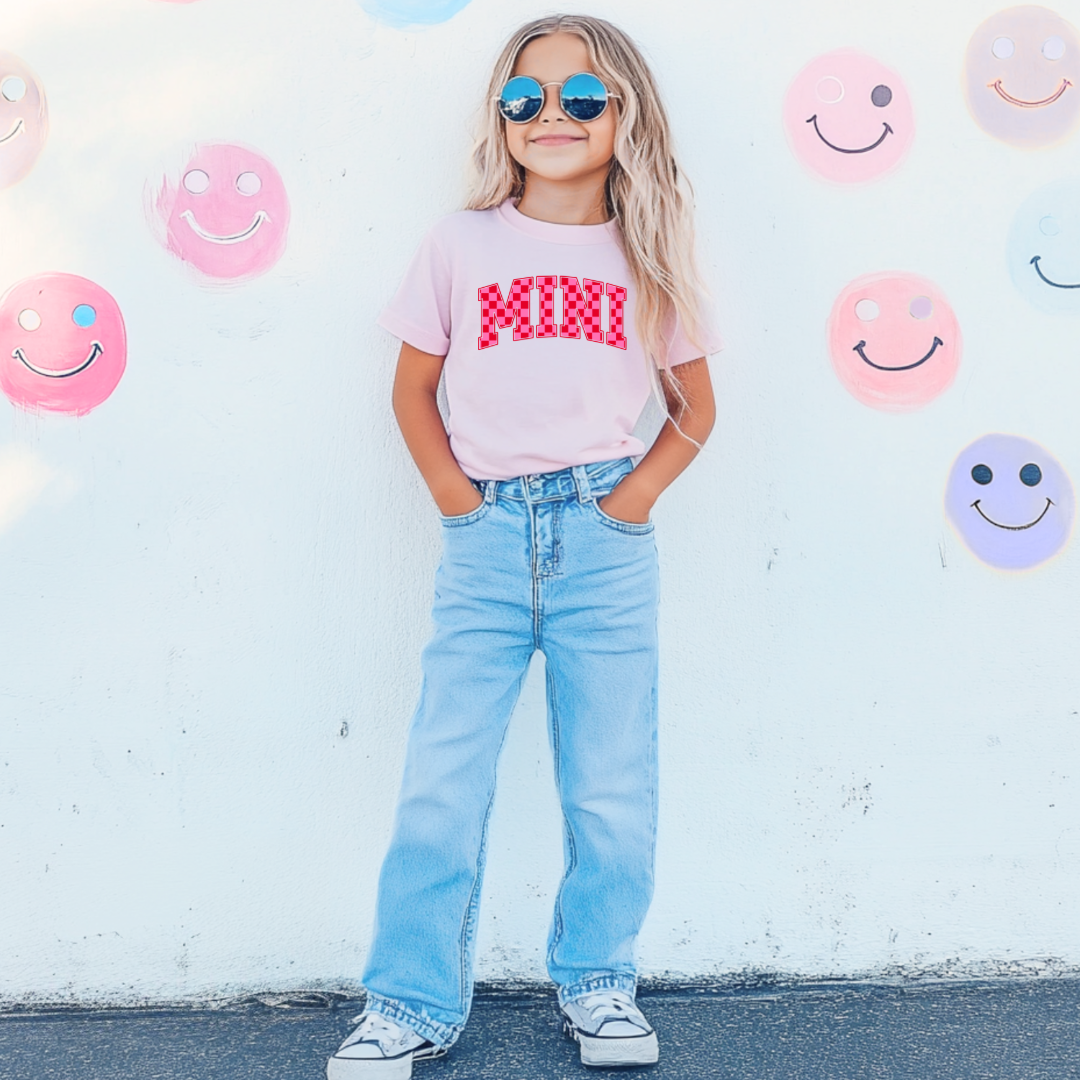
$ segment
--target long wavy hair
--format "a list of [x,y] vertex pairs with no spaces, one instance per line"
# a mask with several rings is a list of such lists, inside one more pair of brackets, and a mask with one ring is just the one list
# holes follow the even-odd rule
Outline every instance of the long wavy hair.
[[[616,96],[611,103],[617,111],[614,150],[605,189],[607,211],[618,226],[624,253],[637,290],[635,326],[649,362],[650,382],[665,413],[667,408],[657,372],[664,362],[676,319],[691,341],[703,347],[705,338],[701,309],[702,286],[694,254],[692,191],[674,156],[668,120],[655,81],[639,49],[625,33],[603,19],[580,15],[553,15],[526,23],[510,37],[496,61],[481,114],[480,131],[472,152],[473,175],[466,208],[480,210],[497,206],[508,198],[520,198],[525,188],[525,169],[510,156],[497,100],[526,45],[537,38],[559,32],[576,34],[586,44],[592,69]],[[687,405],[672,369],[667,381],[682,406]]]

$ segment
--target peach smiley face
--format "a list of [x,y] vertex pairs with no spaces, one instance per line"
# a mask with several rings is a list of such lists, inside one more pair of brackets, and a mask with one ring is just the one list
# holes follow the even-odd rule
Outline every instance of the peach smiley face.
[[34,276],[15,285],[0,299],[0,387],[13,403],[29,410],[39,409],[77,415],[85,414],[109,397],[125,370],[127,353],[126,332],[120,309],[111,295],[94,282],[72,274],[51,273]]
[[217,279],[239,281],[258,276],[272,268],[285,250],[290,218],[289,200],[279,173],[265,157],[253,150],[235,144],[201,144],[184,169],[178,184],[164,180],[157,201],[157,210],[166,227],[165,242],[169,250],[207,276]]
[[863,404],[886,411],[908,411],[921,407],[947,389],[953,381],[960,361],[962,345],[959,324],[940,290],[930,282],[912,274],[886,273],[863,276],[849,284],[835,301],[828,325],[828,342],[834,370],[848,391]]
[[1019,6],[996,13],[981,24],[970,38],[965,61],[964,86],[968,107],[978,124],[990,135],[1018,147],[1036,148],[1053,144],[1071,133],[1080,114],[1080,42],[1075,28],[1051,10],[1037,6]]
[[851,49],[842,49],[817,57],[798,74],[787,91],[783,108],[785,128],[794,153],[805,166],[828,180],[845,183],[875,179],[898,165],[906,154],[915,133],[910,97],[898,73],[870,57]]
[[44,90],[36,75],[22,60],[10,53],[0,51],[0,188],[6,188],[20,181],[31,171],[43,148],[48,134],[48,111]]

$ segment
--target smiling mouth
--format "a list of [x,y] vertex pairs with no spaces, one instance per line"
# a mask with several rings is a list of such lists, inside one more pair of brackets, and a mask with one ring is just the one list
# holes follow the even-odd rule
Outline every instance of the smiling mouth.
[[1033,265],[1039,277],[1047,284],[1055,288],[1068,289],[1076,289],[1080,288],[1080,283],[1074,284],[1064,284],[1053,281],[1045,276],[1039,264],[1041,256],[1036,255],[1029,261]]
[[91,345],[91,351],[87,358],[79,364],[71,368],[60,370],[42,369],[32,364],[26,357],[21,347],[13,350],[12,357],[19,359],[24,366],[37,375],[50,378],[64,378],[73,376],[87,369],[104,351],[103,346],[95,340]]
[[886,366],[875,363],[868,358],[863,350],[866,345],[866,340],[860,341],[852,350],[857,352],[865,363],[878,370],[887,371],[905,371],[914,369],[929,360],[939,346],[943,346],[944,342],[939,337],[935,336],[930,350],[919,360],[910,364],[899,366]]
[[981,500],[977,499],[971,504],[988,523],[1002,529],[1013,531],[1021,531],[1032,527],[1041,521],[1053,503],[1051,499],[1047,497],[1045,506],[1041,514],[1033,521],[1023,525],[1008,525],[999,523],[988,517],[982,510],[979,504]]
[[870,145],[860,148],[853,149],[840,147],[828,141],[821,133],[817,123],[817,113],[807,119],[806,123],[813,123],[815,131],[821,141],[835,151],[847,154],[856,154],[865,153],[872,150],[881,144],[889,134],[894,134],[893,130],[888,123],[883,123],[883,131],[880,137]]
[[197,222],[191,210],[185,210],[180,216],[186,221],[193,232],[202,239],[215,244],[228,245],[240,243],[254,236],[263,223],[269,220],[268,214],[261,210],[257,212],[251,226],[243,232],[231,235],[222,236],[206,232]]
[[3,145],[23,132],[25,127],[23,118],[19,117],[7,135],[0,139],[0,145]]
[[1062,83],[1052,95],[1037,101],[1029,101],[1017,98],[1011,95],[1003,89],[1002,80],[998,79],[988,85],[988,87],[994,89],[1003,100],[1022,108],[1037,108],[1051,104],[1059,99],[1068,87],[1072,85],[1067,78],[1063,78]]

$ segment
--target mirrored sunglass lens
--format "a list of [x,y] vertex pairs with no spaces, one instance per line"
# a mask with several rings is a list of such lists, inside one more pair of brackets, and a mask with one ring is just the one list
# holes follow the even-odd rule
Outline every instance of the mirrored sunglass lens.
[[543,106],[543,90],[535,79],[524,77],[514,77],[506,84],[499,98],[499,111],[504,118],[512,122],[526,122],[538,115]]
[[561,96],[561,104],[564,111],[575,120],[585,122],[595,119],[601,115],[606,107],[608,98],[606,88],[599,78],[589,73],[581,73],[571,77],[562,87]]

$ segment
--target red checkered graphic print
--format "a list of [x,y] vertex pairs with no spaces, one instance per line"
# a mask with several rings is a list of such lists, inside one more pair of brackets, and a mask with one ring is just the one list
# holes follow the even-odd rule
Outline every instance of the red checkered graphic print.
[[514,341],[527,340],[533,338],[533,328],[531,324],[531,293],[533,286],[533,277],[514,278],[508,299],[504,304],[500,286],[496,283],[478,289],[481,312],[480,336],[477,343],[480,349],[493,347],[499,343],[498,329],[514,325]]
[[583,281],[585,292],[584,296],[576,277],[560,276],[560,287],[563,293],[562,322],[559,333],[562,338],[580,338],[579,322],[588,341],[603,343],[605,333],[601,327],[601,301],[604,291],[604,282],[585,278]]
[[627,350],[627,340],[624,334],[624,305],[627,295],[626,288],[607,283],[606,290],[609,301],[609,327],[606,337],[606,344],[623,350]]
[[556,337],[559,333],[554,319],[554,291],[558,283],[558,277],[554,275],[542,275],[535,278],[537,288],[539,292],[539,324],[536,328],[536,338],[542,338]]

